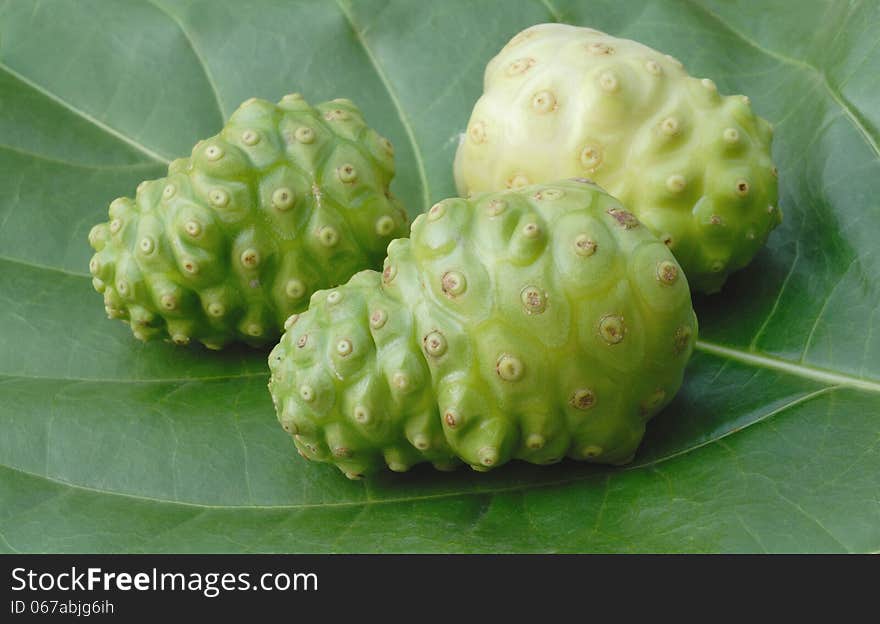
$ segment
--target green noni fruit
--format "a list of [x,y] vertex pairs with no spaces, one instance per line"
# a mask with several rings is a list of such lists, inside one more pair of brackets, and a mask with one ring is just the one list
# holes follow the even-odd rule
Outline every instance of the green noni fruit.
[[392,143],[367,126],[353,102],[339,99],[311,107],[300,95],[286,95],[278,104],[251,98],[238,108],[218,135],[196,144],[190,157],[171,162],[167,177],[140,183],[135,198],[118,198],[109,205],[109,222],[95,225],[88,238],[96,252],[89,263],[95,289],[103,294],[108,317],[127,321],[138,339],[167,338],[180,345],[197,339],[210,348],[219,348],[235,340],[257,345],[275,343],[289,314],[305,308],[312,292],[344,282],[360,269],[380,267],[389,241],[406,233],[407,214],[388,188],[395,171]]
[[308,311],[288,318],[286,332],[270,356],[270,389],[280,422],[305,458],[333,463],[352,479],[386,465],[401,472],[422,461],[444,470],[463,462],[484,471],[516,458],[543,465],[566,458],[607,463],[629,462],[642,438],[646,422],[671,400],[679,388],[698,331],[687,282],[669,249],[616,200],[585,180],[571,180],[440,202],[412,223],[411,238],[392,241],[382,272],[361,271],[343,286],[313,294]]
[[613,37],[592,29],[559,24],[539,24],[516,35],[485,68],[483,95],[477,101],[456,156],[454,172],[460,195],[550,181],[567,176],[590,177],[631,209],[673,251],[694,289],[710,293],[719,290],[730,273],[747,265],[783,218],[777,204],[777,171],[771,160],[771,124],[753,113],[746,95],[721,96],[712,80],[689,77],[679,61],[634,41]]

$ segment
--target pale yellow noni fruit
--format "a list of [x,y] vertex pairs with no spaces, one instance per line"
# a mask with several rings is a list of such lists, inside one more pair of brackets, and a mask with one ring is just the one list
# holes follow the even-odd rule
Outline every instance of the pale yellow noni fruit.
[[476,104],[456,156],[454,169],[457,188],[462,196],[572,177],[589,177],[622,202],[672,250],[696,291],[717,292],[729,274],[749,263],[782,218],[777,202],[777,173],[770,156],[771,125],[751,111],[749,99],[743,95],[722,96],[711,79],[690,77],[678,60],[632,40],[616,38],[596,30],[560,24],[540,24],[518,33],[486,66],[483,93]]

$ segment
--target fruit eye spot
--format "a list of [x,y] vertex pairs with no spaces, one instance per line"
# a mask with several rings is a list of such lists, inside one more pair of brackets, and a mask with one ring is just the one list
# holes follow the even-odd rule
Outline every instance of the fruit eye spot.
[[510,354],[502,354],[498,359],[496,363],[496,372],[501,379],[507,381],[518,381],[523,377],[525,370],[524,365],[520,359]]
[[522,231],[524,236],[531,239],[536,238],[540,235],[540,227],[535,223],[529,223],[524,226]]
[[354,409],[354,417],[356,421],[363,424],[368,422],[370,418],[369,411],[365,407],[361,406],[356,406]]
[[505,200],[499,199],[493,199],[488,203],[486,208],[487,212],[490,216],[496,216],[502,213],[506,209],[507,203]]
[[183,226],[186,233],[192,237],[196,237],[200,235],[202,231],[202,227],[198,222],[194,221],[189,221]]
[[144,254],[148,255],[152,253],[155,248],[155,244],[153,240],[149,237],[143,237],[139,243],[139,247]]
[[603,73],[600,77],[599,82],[601,88],[607,92],[614,92],[618,90],[619,86],[619,81],[616,75],[612,72],[608,71]]
[[212,161],[216,161],[223,157],[224,151],[219,146],[213,145],[209,145],[205,150],[205,155],[208,160]]
[[344,120],[348,119],[349,117],[348,113],[341,109],[334,109],[324,113],[324,119],[329,121]]
[[410,386],[410,381],[409,377],[406,373],[400,372],[396,372],[392,377],[392,384],[397,388],[401,390],[405,390]]
[[685,177],[679,174],[676,174],[669,177],[666,181],[666,186],[668,190],[674,193],[678,193],[684,190],[686,186],[686,182]]
[[370,326],[374,329],[378,329],[382,328],[385,324],[387,320],[387,313],[383,310],[374,310],[370,316]]
[[530,181],[526,175],[520,173],[515,175],[508,179],[507,184],[508,188],[517,189],[529,185]]
[[673,117],[668,117],[661,122],[661,129],[665,134],[670,135],[674,135],[678,133],[680,128],[680,124],[677,118]]
[[675,354],[679,354],[685,351],[689,345],[692,334],[692,332],[690,328],[686,326],[681,326],[674,331],[673,338],[673,349]]
[[626,328],[623,317],[615,315],[607,315],[599,321],[599,334],[605,342],[612,345],[620,343],[624,338]]
[[443,334],[438,331],[433,331],[425,336],[423,339],[423,346],[426,353],[430,356],[435,357],[439,357],[446,353],[448,346],[447,342]]
[[468,136],[473,143],[477,144],[481,144],[486,142],[487,137],[485,125],[483,122],[477,121],[471,125],[468,131]]
[[540,201],[548,200],[550,201],[557,200],[563,197],[564,193],[562,190],[551,188],[536,192],[533,196],[535,200]]
[[592,458],[596,457],[603,452],[603,448],[595,445],[590,445],[585,447],[582,451],[582,455],[586,458]]
[[384,266],[383,271],[383,283],[388,284],[393,281],[397,274],[397,269],[395,265],[389,263]]
[[289,187],[280,187],[273,192],[272,197],[272,205],[280,211],[288,210],[293,205],[294,199],[294,193]]
[[595,405],[596,400],[594,392],[588,388],[580,388],[582,389],[575,390],[570,399],[569,404],[579,410],[587,410],[591,408]]
[[351,341],[347,339],[342,339],[337,343],[336,348],[336,353],[342,357],[345,357],[351,354],[353,350],[353,347]]
[[332,226],[323,226],[318,233],[319,242],[326,247],[333,247],[339,242],[339,234]]
[[536,450],[543,448],[546,443],[545,439],[542,435],[538,434],[530,434],[526,440],[526,445],[529,449]]
[[433,205],[428,212],[428,221],[435,221],[439,219],[445,215],[446,210],[445,205],[441,202]]
[[386,215],[379,218],[376,222],[375,230],[377,234],[381,236],[387,236],[391,234],[394,228],[394,223],[393,219],[389,216]]
[[602,153],[600,148],[593,145],[587,145],[582,150],[580,154],[580,161],[586,170],[593,172],[602,162]]
[[670,285],[674,284],[677,280],[678,276],[678,267],[673,262],[667,261],[663,261],[658,264],[656,270],[657,279],[663,284]]
[[557,108],[557,101],[555,96],[552,92],[544,90],[535,94],[532,99],[532,108],[539,113],[547,113],[555,111]]
[[344,183],[351,183],[357,180],[358,175],[354,167],[350,164],[345,164],[337,169],[337,173],[340,180]]
[[285,286],[285,292],[288,297],[295,299],[299,298],[303,296],[305,292],[305,286],[300,280],[296,279],[289,279]]
[[221,189],[213,189],[209,194],[209,201],[213,204],[219,207],[223,207],[227,205],[229,201],[229,195],[225,190]]
[[307,402],[311,402],[314,400],[315,396],[314,390],[308,385],[302,385],[299,390],[300,395],[303,401]]
[[253,268],[257,266],[260,261],[260,257],[258,251],[254,249],[248,249],[241,253],[240,260],[242,265],[247,268]]
[[448,271],[441,277],[441,289],[444,294],[451,298],[458,296],[464,293],[467,288],[467,284],[465,276],[461,273],[457,271]]
[[540,314],[545,311],[547,299],[546,294],[540,289],[534,286],[526,286],[521,292],[521,301],[524,311],[528,314]]
[[606,212],[613,217],[617,222],[621,226],[628,230],[636,227],[640,224],[635,215],[628,211],[616,208],[612,208]]
[[315,138],[315,132],[311,128],[303,126],[296,129],[294,136],[297,141],[304,144],[310,144],[314,142]]
[[588,52],[595,55],[610,55],[614,53],[614,49],[613,47],[603,43],[595,42],[597,43],[592,43],[587,46]]
[[516,60],[507,67],[506,74],[511,77],[525,72],[535,65],[535,60],[531,58],[521,58]]

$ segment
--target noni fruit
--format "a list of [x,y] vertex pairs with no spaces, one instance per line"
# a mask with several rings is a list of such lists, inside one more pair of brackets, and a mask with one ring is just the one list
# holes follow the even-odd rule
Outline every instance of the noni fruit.
[[380,267],[389,241],[406,233],[407,214],[388,188],[395,171],[392,143],[367,126],[359,110],[348,100],[335,100],[312,107],[298,93],[285,96],[277,105],[261,99],[249,99],[235,111],[219,134],[196,145],[190,157],[171,162],[167,177],[140,183],[135,198],[118,198],[109,205],[109,222],[95,225],[88,238],[96,252],[89,263],[95,289],[104,295],[107,316],[127,321],[138,339],[166,338],[180,345],[196,340],[213,349],[237,341],[258,345],[275,343],[282,332],[283,321],[292,313],[304,309],[313,291],[343,283],[359,270]]
[[444,470],[463,462],[484,471],[516,458],[543,465],[566,458],[607,463],[629,462],[643,436],[646,422],[670,401],[678,389],[698,331],[687,282],[671,252],[619,202],[586,180],[571,180],[439,202],[413,222],[410,238],[391,242],[382,272],[361,271],[343,286],[314,293],[307,312],[289,317],[286,332],[270,356],[270,389],[281,424],[305,458],[333,463],[353,479],[385,465],[398,472],[425,460]]
[[454,171],[459,194],[514,188],[567,176],[589,177],[621,201],[674,252],[693,289],[709,293],[719,290],[730,273],[747,265],[782,218],[777,202],[777,171],[771,160],[771,124],[752,113],[748,96],[721,96],[712,80],[690,77],[679,61],[634,41],[616,38],[592,29],[559,24],[541,24],[518,33],[485,68],[483,95],[478,99],[456,155]]

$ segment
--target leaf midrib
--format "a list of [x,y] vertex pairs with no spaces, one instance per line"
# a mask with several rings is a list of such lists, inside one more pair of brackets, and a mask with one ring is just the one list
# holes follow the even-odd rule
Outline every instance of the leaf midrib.
[[804,365],[763,353],[747,351],[704,340],[697,340],[696,349],[715,356],[766,369],[787,373],[831,386],[844,386],[875,393],[880,393],[880,382],[851,376]]
[[[867,379],[863,379],[802,365],[761,353],[753,353],[703,340],[698,340],[695,346],[696,350],[718,357],[769,370],[786,373],[790,375],[824,384],[825,388],[845,387],[880,394],[880,383]],[[0,379],[74,383],[131,384],[178,384],[220,381],[261,377],[268,377],[268,371],[237,374],[167,378],[102,378],[19,375],[0,373]]]
[[492,496],[512,492],[521,492],[561,486],[604,477],[617,473],[625,473],[654,467],[705,447],[721,443],[727,437],[821,396],[841,388],[834,386],[819,389],[801,396],[761,416],[741,428],[732,429],[715,438],[708,439],[696,445],[654,459],[650,461],[600,472],[576,475],[571,477],[536,483],[516,484],[501,487],[461,491],[452,491],[420,496],[405,496],[376,499],[370,497],[368,482],[364,481],[365,499],[329,502],[269,505],[257,504],[223,505],[174,500],[138,494],[99,489],[3,464],[0,468],[54,484],[95,494],[137,500],[156,504],[214,510],[266,510],[271,511],[336,508],[384,505],[471,496]]

